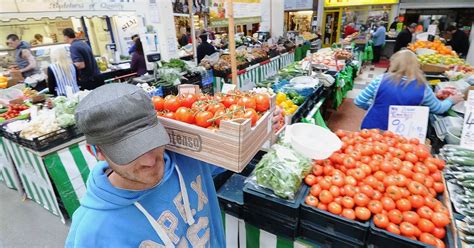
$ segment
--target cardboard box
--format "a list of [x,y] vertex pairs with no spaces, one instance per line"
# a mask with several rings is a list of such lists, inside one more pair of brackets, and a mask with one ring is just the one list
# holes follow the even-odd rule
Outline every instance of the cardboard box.
[[449,66],[445,65],[437,64],[424,64],[421,66],[421,70],[426,73],[442,73],[448,70],[449,70]]

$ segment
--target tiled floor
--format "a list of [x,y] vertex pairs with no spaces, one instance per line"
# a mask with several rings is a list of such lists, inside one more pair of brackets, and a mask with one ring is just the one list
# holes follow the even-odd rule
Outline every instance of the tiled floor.
[[353,101],[361,91],[363,89],[374,79],[385,72],[386,68],[371,65],[361,69],[361,74],[355,79],[354,84],[354,88],[352,91],[348,92],[347,97],[337,111],[331,115],[328,122],[328,126],[334,131],[340,129],[351,131],[356,131],[360,129],[360,125],[362,120],[365,115],[365,111],[357,107],[353,102]]

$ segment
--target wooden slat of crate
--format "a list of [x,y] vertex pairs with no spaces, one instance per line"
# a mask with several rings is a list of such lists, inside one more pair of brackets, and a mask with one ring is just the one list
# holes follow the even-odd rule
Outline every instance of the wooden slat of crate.
[[442,203],[447,207],[452,221],[451,222],[446,228],[448,228],[453,237],[452,236],[454,243],[454,247],[458,248],[458,232],[456,227],[455,220],[453,213],[452,205],[450,199],[448,188],[446,181],[444,177],[444,172],[442,175],[442,181],[445,187],[442,198]]
[[[211,130],[169,119],[158,117],[169,133],[171,141],[174,145],[168,145],[167,149],[184,155],[216,165],[236,172],[241,172],[252,158],[260,149],[264,142],[269,138],[272,131],[272,110],[264,114],[252,129],[250,121],[246,119],[230,121],[222,121],[219,130]],[[180,145],[184,137],[189,143],[186,145]]]
[[448,66],[439,64],[423,64],[421,67],[421,68],[423,72],[434,73],[441,73],[446,71],[450,68]]

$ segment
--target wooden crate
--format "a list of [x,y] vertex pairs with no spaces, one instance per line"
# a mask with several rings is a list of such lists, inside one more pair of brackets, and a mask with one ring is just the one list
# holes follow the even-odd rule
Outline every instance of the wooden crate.
[[421,70],[424,72],[429,73],[442,73],[448,70],[449,70],[449,66],[438,64],[424,64],[421,66]]
[[170,143],[166,149],[236,172],[241,172],[255,155],[262,147],[264,143],[270,139],[274,134],[272,124],[273,113],[275,106],[275,95],[271,99],[270,110],[265,113],[259,120],[254,127],[251,127],[251,121],[248,119],[239,119],[228,121],[221,120],[219,130],[213,130],[162,117],[158,117],[170,136]]

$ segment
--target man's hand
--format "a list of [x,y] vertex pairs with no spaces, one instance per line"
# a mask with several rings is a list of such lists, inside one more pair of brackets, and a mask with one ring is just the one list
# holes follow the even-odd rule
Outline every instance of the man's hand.
[[273,122],[273,129],[275,132],[279,130],[281,127],[282,126],[281,123],[282,119],[284,122],[284,118],[282,114],[283,112],[279,106],[276,106],[276,107],[273,113],[272,124]]

